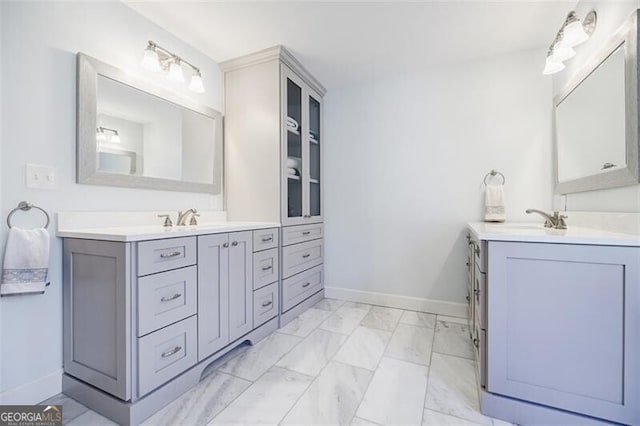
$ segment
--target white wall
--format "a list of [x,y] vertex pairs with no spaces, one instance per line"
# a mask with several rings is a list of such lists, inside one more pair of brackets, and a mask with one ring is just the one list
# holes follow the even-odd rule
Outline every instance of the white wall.
[[465,295],[465,223],[482,219],[483,178],[490,169],[500,170],[506,177],[507,220],[540,220],[524,214],[527,207],[549,209],[552,203],[551,134],[551,81],[540,74],[545,51],[531,51],[515,55],[433,69],[423,74],[398,75],[391,79],[330,91],[325,100],[325,156],[326,180],[325,204],[326,236],[326,286],[462,303]]
[[[567,61],[565,70],[553,76],[553,86],[554,94],[561,90],[567,83],[569,78],[599,49],[603,46],[636,9],[640,7],[640,0],[621,0],[617,1],[605,0],[588,1],[582,0],[577,3],[575,9],[578,17],[582,19],[590,10],[596,9],[598,19],[596,31],[588,41],[576,48],[577,55],[571,61]],[[582,211],[625,212],[640,212],[640,185],[572,194],[568,194],[565,200],[556,199],[555,207],[561,209],[565,207],[565,201],[567,210]]]
[[[197,99],[218,110],[222,108],[222,83],[220,70],[217,64],[119,2],[2,2],[1,30],[2,74],[2,151],[1,224],[10,209],[21,200],[30,200],[54,214],[59,211],[90,210],[164,210],[173,212],[190,207],[201,209],[221,209],[222,197],[210,195],[139,190],[80,185],[75,183],[76,52],[81,51],[132,73],[156,80],[183,94]],[[5,402],[12,401],[12,396],[21,395],[20,403],[35,403],[55,390],[56,379],[62,364],[62,282],[61,239],[53,239],[50,275],[51,285],[44,296],[13,297],[0,299],[2,344],[0,389]],[[183,85],[166,84],[165,80],[141,69],[140,62],[148,40],[153,40],[200,66],[207,91],[204,95],[191,94]],[[24,169],[26,162],[56,166],[59,186],[55,191],[28,190],[25,186]],[[0,236],[3,243],[7,235],[4,224]],[[33,213],[34,225],[40,218]],[[49,231],[55,233],[55,221]]]

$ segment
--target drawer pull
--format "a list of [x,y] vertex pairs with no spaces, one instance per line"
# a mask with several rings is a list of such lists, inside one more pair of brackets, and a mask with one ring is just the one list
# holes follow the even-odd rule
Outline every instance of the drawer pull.
[[183,295],[179,293],[177,293],[169,297],[166,296],[161,298],[161,302],[168,302],[177,299]]
[[308,253],[303,255],[302,254],[302,258],[307,258],[311,256],[312,255]]
[[478,338],[474,338],[473,341],[473,345],[477,348],[479,348],[479,340]]
[[273,302],[270,300],[262,303],[262,307],[266,307],[272,305]]
[[264,242],[269,242],[273,240],[273,238],[271,235],[270,237],[262,238],[261,241]]
[[162,353],[161,356],[162,358],[166,358],[171,356],[179,352],[182,348],[181,346],[177,346],[172,349],[168,351]]
[[271,267],[273,266],[264,266],[266,267],[262,267],[262,271],[267,271],[273,268]]
[[161,253],[160,256],[162,258],[170,258],[178,256],[182,254],[182,252],[178,251],[173,251],[175,252],[165,253]]
[[301,286],[304,288],[305,288],[309,286],[310,285],[312,284],[309,282],[307,282]]
[[224,242],[226,243],[223,243],[222,247],[224,248],[228,248],[229,246],[228,242]]
[[237,246],[238,245],[238,241],[233,241],[232,244],[232,246]]
[[311,231],[303,231],[302,234],[303,236],[310,235]]

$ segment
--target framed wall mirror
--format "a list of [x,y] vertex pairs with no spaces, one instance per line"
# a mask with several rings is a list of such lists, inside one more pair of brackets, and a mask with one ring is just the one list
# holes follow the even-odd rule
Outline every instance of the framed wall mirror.
[[79,52],[77,56],[78,75],[77,122],[77,183],[188,192],[220,193],[222,186],[222,116],[220,112],[145,81],[135,78],[112,66]]
[[563,194],[639,184],[638,107],[638,35],[637,12],[628,21],[614,36],[569,82],[554,100],[555,112],[556,193]]

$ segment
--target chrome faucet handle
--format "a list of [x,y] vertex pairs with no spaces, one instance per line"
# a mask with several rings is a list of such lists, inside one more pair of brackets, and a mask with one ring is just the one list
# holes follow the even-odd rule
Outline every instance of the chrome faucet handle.
[[198,216],[199,218],[200,214],[195,213],[193,214],[192,215],[189,224],[190,225],[194,225],[192,226],[198,225],[197,218]]
[[567,217],[569,216],[564,215],[557,211],[554,212],[554,217],[556,220],[556,224],[555,228],[558,229],[567,229],[567,225],[565,219],[569,218]]
[[164,214],[160,215],[157,215],[157,217],[162,218],[164,217],[165,218],[163,226],[166,227],[172,227],[173,225],[173,223],[169,214]]

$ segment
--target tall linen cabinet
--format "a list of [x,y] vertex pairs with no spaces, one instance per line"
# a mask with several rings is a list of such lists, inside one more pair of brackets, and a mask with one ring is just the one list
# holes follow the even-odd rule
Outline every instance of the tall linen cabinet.
[[224,75],[225,95],[225,203],[229,219],[241,221],[265,221],[281,223],[279,262],[281,325],[287,322],[324,296],[323,245],[323,174],[322,153],[324,144],[322,99],[327,90],[283,46],[278,46],[222,63]]

